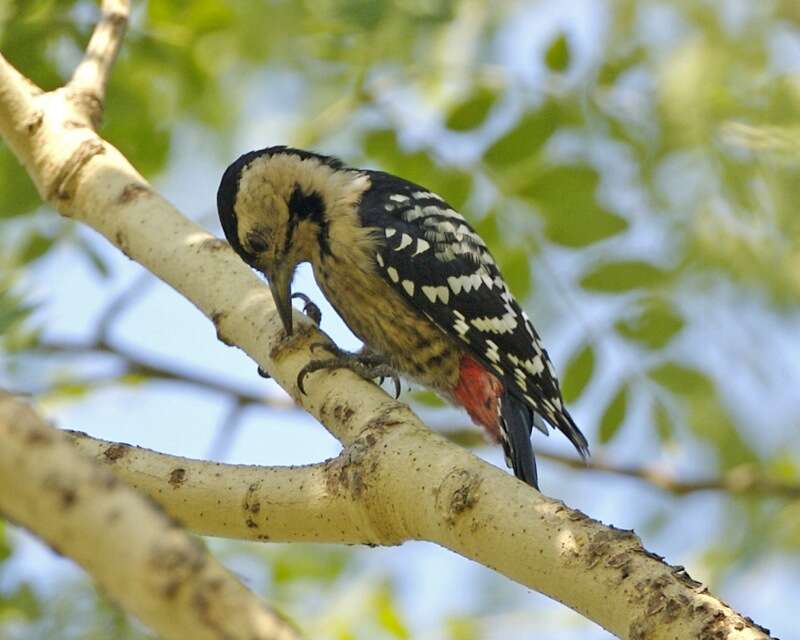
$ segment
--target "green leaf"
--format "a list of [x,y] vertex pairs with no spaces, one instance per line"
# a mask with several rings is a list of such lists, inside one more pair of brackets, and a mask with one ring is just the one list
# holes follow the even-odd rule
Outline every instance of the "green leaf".
[[635,317],[620,319],[614,324],[618,333],[630,340],[641,343],[651,349],[659,349],[665,346],[683,329],[684,321],[669,302],[658,298],[652,298],[644,303],[639,313]]
[[306,545],[294,545],[282,549],[275,555],[270,564],[272,571],[273,580],[276,584],[285,585],[298,581],[309,581],[324,584],[330,584],[339,577],[346,566],[350,554],[344,549],[313,547]]
[[446,125],[449,129],[457,131],[465,131],[474,129],[480,126],[486,119],[497,98],[497,94],[486,87],[480,88],[465,101],[455,107],[448,115],[446,119]]
[[528,253],[524,249],[516,248],[502,253],[496,256],[499,266],[508,285],[512,293],[519,299],[524,299],[529,293],[531,288],[530,259]]
[[20,264],[24,265],[32,262],[43,256],[54,244],[56,238],[42,234],[38,232],[33,232],[25,239],[17,257]]
[[435,192],[456,210],[462,209],[472,189],[472,176],[463,170],[436,165],[426,151],[407,152],[400,147],[394,130],[383,129],[370,131],[363,139],[364,149],[369,156],[378,161],[383,169]]
[[0,219],[16,216],[31,212],[35,208],[43,203],[25,170],[5,144],[0,146],[0,182],[3,186],[0,190]]
[[562,380],[562,392],[565,402],[571,403],[577,400],[591,380],[595,366],[595,355],[594,350],[591,344],[587,342],[579,349],[574,352],[567,365]]
[[676,394],[681,396],[694,395],[712,395],[715,387],[707,375],[698,369],[672,361],[667,361],[649,370],[648,375],[652,380]]
[[525,114],[514,127],[496,141],[486,152],[484,156],[486,162],[495,169],[507,167],[521,162],[535,155],[543,146],[556,130],[560,120],[557,104],[551,101],[540,108]]
[[431,391],[421,390],[419,391],[415,391],[411,394],[414,401],[424,406],[440,408],[446,406],[439,396]]
[[59,397],[69,398],[71,400],[76,400],[85,397],[92,391],[92,386],[88,383],[68,381],[59,382],[52,392]]
[[674,438],[674,432],[673,421],[665,405],[660,400],[655,400],[652,406],[652,417],[659,440],[663,443],[671,442]]
[[566,71],[570,64],[571,60],[571,53],[568,39],[565,33],[562,32],[554,39],[548,47],[545,53],[545,62],[548,68],[552,71],[560,73]]
[[618,234],[627,229],[628,224],[625,219],[601,207],[596,200],[596,193],[599,182],[599,176],[596,170],[588,166],[556,166],[546,168],[534,175],[517,189],[515,194],[527,200],[541,212],[545,222],[545,232],[552,241],[562,245],[577,248],[601,241]]
[[90,241],[88,241],[79,234],[76,238],[76,243],[83,252],[84,256],[97,274],[104,279],[109,277],[111,272],[105,260],[95,248]]
[[4,520],[0,519],[0,565],[11,556],[13,550],[10,542],[8,539],[8,533],[6,524]]
[[610,442],[619,431],[624,421],[627,410],[629,387],[628,383],[624,382],[619,388],[609,403],[606,407],[601,419],[598,435],[599,441],[603,444]]
[[381,628],[391,636],[400,640],[406,640],[411,637],[407,627],[402,620],[395,606],[390,589],[386,585],[378,590],[375,595],[376,617]]
[[481,638],[476,620],[468,617],[451,617],[446,622],[447,636],[448,640],[478,640]]
[[19,298],[4,291],[0,291],[0,336],[8,334],[10,330],[29,316],[32,310],[30,306],[23,304]]
[[5,595],[0,597],[0,620],[5,617],[9,617],[22,618],[29,621],[38,619],[42,616],[41,605],[37,596],[29,584],[23,583],[11,595]]
[[591,272],[583,276],[580,283],[584,289],[608,293],[629,291],[638,288],[653,287],[665,281],[667,274],[664,270],[650,263],[638,260],[621,261],[605,263],[598,266]]
[[501,239],[498,224],[498,216],[496,211],[490,211],[480,220],[473,225],[473,227],[481,238],[482,238],[490,249],[499,246]]

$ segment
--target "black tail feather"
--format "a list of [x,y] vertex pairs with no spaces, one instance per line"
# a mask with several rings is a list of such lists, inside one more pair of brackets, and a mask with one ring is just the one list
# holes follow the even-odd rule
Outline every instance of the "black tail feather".
[[503,446],[507,462],[513,469],[515,476],[538,490],[538,478],[535,459],[530,437],[533,424],[533,415],[526,404],[507,392],[501,399],[500,409],[502,428]]
[[566,408],[562,408],[551,421],[570,441],[584,460],[590,455],[587,439],[574,422]]

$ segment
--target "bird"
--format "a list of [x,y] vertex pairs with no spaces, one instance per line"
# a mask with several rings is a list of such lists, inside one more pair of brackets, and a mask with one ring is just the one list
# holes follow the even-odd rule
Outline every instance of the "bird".
[[298,263],[310,262],[319,288],[348,327],[365,345],[359,353],[349,353],[332,346],[329,358],[311,361],[298,375],[298,387],[302,392],[307,374],[322,369],[348,368],[367,379],[403,376],[435,392],[448,401],[465,409],[473,422],[483,427],[491,440],[502,445],[506,462],[517,478],[539,490],[535,457],[531,441],[533,426],[548,435],[548,427],[562,431],[584,460],[589,454],[588,442],[566,409],[554,368],[530,319],[513,296],[485,242],[461,214],[429,189],[383,171],[353,168],[333,157],[280,145],[251,151],[240,156],[224,170],[217,194],[218,214],[227,241],[244,262],[267,278],[286,335],[293,334],[291,282]]

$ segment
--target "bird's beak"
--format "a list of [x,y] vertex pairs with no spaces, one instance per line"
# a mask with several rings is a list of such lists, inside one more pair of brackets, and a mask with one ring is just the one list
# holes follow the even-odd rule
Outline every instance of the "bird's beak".
[[277,272],[273,277],[268,276],[271,293],[284,328],[287,335],[292,335],[293,327],[293,313],[291,301],[291,286],[292,270],[286,272]]

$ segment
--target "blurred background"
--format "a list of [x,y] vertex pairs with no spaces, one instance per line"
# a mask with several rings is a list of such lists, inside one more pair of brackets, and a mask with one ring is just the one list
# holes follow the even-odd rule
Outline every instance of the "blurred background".
[[[214,194],[222,171],[240,152],[285,143],[339,156],[351,165],[384,169],[423,184],[459,208],[485,237],[515,293],[532,316],[557,367],[571,411],[592,445],[590,467],[577,467],[566,439],[535,434],[543,491],[610,524],[636,530],[645,544],[785,640],[800,637],[795,620],[800,594],[800,339],[800,4],[795,0],[506,0],[136,1],[132,23],[110,86],[103,134],[182,211],[219,236]],[[0,386],[31,397],[57,425],[180,455],[251,464],[303,464],[337,455],[339,445],[270,381],[259,379],[254,362],[217,341],[211,324],[187,302],[93,233],[43,207],[24,171],[0,142]],[[603,639],[611,636],[566,608],[434,545],[416,543],[385,549],[208,541],[231,570],[301,624],[310,637],[329,639]],[[0,520],[0,638],[10,640],[151,637],[95,589],[80,570],[22,531]],[[0,0],[0,51],[40,86],[53,89],[70,76],[97,17],[95,2],[68,0]],[[485,445],[464,414],[413,388],[404,392],[427,423],[504,468],[500,450]],[[322,305],[324,328],[345,348],[358,344],[323,300],[305,267],[295,284]]]

